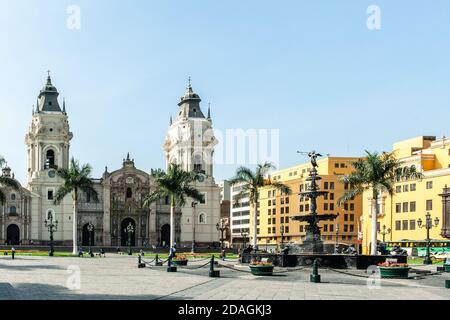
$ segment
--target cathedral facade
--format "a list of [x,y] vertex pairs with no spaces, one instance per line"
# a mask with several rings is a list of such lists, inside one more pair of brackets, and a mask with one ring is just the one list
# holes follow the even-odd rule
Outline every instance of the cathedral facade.
[[[28,163],[27,186],[17,190],[5,188],[6,201],[0,208],[0,243],[18,245],[38,244],[47,245],[50,237],[46,224],[50,218],[58,221],[57,230],[54,235],[55,243],[59,245],[71,245],[73,228],[73,201],[69,195],[60,204],[54,205],[54,196],[63,182],[57,174],[58,168],[69,168],[70,143],[74,136],[70,130],[65,101],[60,106],[58,98],[59,94],[49,75],[39,95],[25,141],[27,147]],[[90,194],[80,193],[78,201],[77,212],[78,243],[83,246],[126,246],[130,240],[132,247],[168,246],[170,238],[170,208],[168,199],[162,199],[146,208],[143,204],[144,199],[155,186],[151,174],[136,168],[134,160],[128,154],[118,169],[110,173],[107,167],[101,178],[93,179],[94,187],[98,193],[98,201],[94,201]],[[190,83],[180,100],[175,121],[171,118],[167,136],[163,146],[167,166],[172,163],[180,165],[185,171],[195,171],[200,176],[193,185],[204,195],[204,199],[198,203],[191,200],[187,202],[185,207],[177,208],[175,214],[175,240],[178,245],[191,246],[193,239],[199,247],[219,242],[219,235],[216,226],[220,219],[220,189],[213,178],[213,163],[214,147],[217,143],[213,133],[210,109],[206,118],[200,107],[201,98],[194,92]],[[10,167],[4,167],[1,174],[13,177]],[[125,231],[129,224],[133,226],[133,233],[129,234]],[[88,225],[95,226],[92,232],[88,232]]]

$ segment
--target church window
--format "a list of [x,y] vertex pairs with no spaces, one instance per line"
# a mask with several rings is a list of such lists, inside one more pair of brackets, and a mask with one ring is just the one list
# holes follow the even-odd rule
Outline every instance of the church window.
[[11,194],[11,199],[12,201],[16,200],[16,196],[13,192],[13,194]]
[[50,102],[49,100],[48,105],[50,105],[51,107],[52,103],[51,100]]
[[55,168],[55,152],[51,149],[46,152],[46,158],[45,169],[54,168]]
[[54,193],[53,189],[50,189],[47,191],[48,193],[47,199],[49,200],[53,200],[54,198]]
[[131,188],[127,188],[126,195],[126,196],[128,199],[132,198],[132,189]]
[[10,209],[9,213],[14,215],[15,214],[17,213],[17,210],[15,206],[11,206]]
[[201,199],[200,204],[206,204],[207,200],[207,195],[206,193],[202,193],[202,201]]
[[202,213],[200,213],[199,216],[198,220],[199,224],[206,224],[206,214]]

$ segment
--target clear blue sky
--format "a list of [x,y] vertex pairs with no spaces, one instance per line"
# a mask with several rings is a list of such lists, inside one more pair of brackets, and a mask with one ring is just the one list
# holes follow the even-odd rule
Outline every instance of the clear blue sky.
[[[5,156],[21,181],[26,181],[26,152],[24,137],[31,118],[31,108],[50,68],[54,84],[66,99],[73,137],[71,154],[83,162],[92,163],[97,178],[107,164],[111,170],[120,168],[122,159],[129,150],[138,167],[145,170],[164,166],[162,147],[170,115],[175,114],[179,97],[183,94],[188,76],[192,76],[194,88],[204,100],[203,110],[211,100],[215,127],[219,129],[252,128],[281,129],[280,166],[287,167],[307,160],[295,154],[297,149],[314,149],[337,156],[361,155],[364,150],[390,150],[393,142],[420,135],[447,135],[450,112],[450,1],[395,1],[363,0],[347,1],[185,0],[137,0],[129,1],[107,0],[0,0],[0,154]],[[371,3],[381,7],[382,27],[381,31],[371,31],[366,28],[367,8]],[[67,30],[67,5],[76,4],[81,7],[81,30]],[[217,181],[233,174],[234,166],[216,166]]]

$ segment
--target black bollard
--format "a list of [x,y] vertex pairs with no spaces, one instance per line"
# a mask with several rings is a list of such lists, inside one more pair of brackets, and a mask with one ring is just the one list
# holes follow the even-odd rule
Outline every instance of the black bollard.
[[11,254],[12,252],[12,258],[14,261],[15,257],[15,250],[12,250]]
[[138,255],[138,268],[145,268],[145,263],[142,263],[142,260],[141,255]]
[[312,274],[310,276],[310,282],[315,283],[320,283],[321,281],[321,276],[319,275],[318,268],[318,263],[316,258],[313,263],[313,267]]
[[445,280],[445,288],[450,289],[450,280]]
[[214,270],[215,261],[214,260],[214,255],[212,255],[210,263],[209,277],[217,278],[220,277],[220,271],[216,270]]
[[155,259],[155,266],[163,266],[163,265],[162,261],[159,261],[159,257],[157,253]]
[[177,268],[176,266],[172,266],[172,257],[170,256],[169,255],[168,264],[167,272],[177,272]]

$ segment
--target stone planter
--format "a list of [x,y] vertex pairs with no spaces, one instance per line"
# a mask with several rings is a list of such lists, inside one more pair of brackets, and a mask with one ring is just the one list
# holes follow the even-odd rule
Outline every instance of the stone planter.
[[251,272],[253,275],[260,276],[269,276],[273,275],[274,266],[272,265],[250,265]]
[[409,272],[411,268],[409,267],[379,267],[381,278],[408,278]]
[[188,262],[188,260],[186,259],[184,260],[172,260],[172,264],[176,266],[187,266]]

